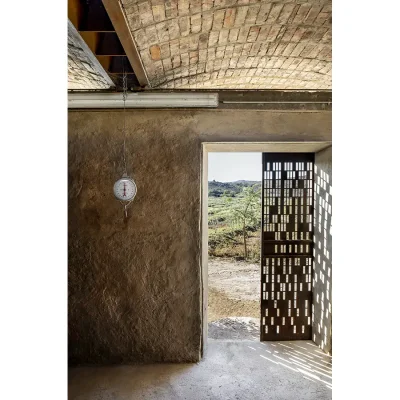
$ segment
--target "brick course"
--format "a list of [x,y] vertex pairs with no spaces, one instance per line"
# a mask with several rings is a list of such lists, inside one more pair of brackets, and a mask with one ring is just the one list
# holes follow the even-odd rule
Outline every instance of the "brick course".
[[138,47],[152,87],[157,88],[226,88],[249,89],[331,89],[331,44],[332,34],[331,19],[332,13],[331,0],[286,0],[274,1],[236,0],[182,0],[178,1],[140,0],[122,0],[131,30]]

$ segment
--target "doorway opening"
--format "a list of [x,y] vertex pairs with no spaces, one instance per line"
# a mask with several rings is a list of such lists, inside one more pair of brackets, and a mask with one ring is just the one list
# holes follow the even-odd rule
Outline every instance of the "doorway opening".
[[260,276],[261,224],[261,190],[262,182],[261,178],[262,152],[232,152],[226,153],[215,152],[208,154],[208,311],[208,338],[212,340],[259,340],[260,322]]
[[[329,170],[331,163],[331,142],[274,142],[272,143],[203,143],[202,172],[202,215],[201,219],[202,241],[201,271],[202,281],[202,325],[203,329],[201,355],[206,351],[207,341],[220,339],[236,340],[242,337],[237,322],[244,322],[246,336],[242,338],[259,341],[282,340],[295,340],[310,339],[310,328],[313,334],[312,340],[323,350],[329,352],[330,340],[331,306],[325,307],[321,300],[330,299],[330,281],[331,273],[330,258],[331,242],[329,226],[331,212],[330,208],[331,198],[327,199],[327,195],[322,199],[319,186],[327,181],[330,185]],[[241,153],[258,153],[259,179],[248,179],[252,181],[261,181],[262,197],[260,217],[262,225],[262,235],[260,230],[254,235],[252,231],[247,238],[251,241],[246,243],[247,253],[245,257],[245,244],[240,245],[240,241],[233,237],[237,243],[231,248],[230,253],[221,245],[221,230],[226,220],[223,214],[229,214],[229,209],[221,199],[221,190],[227,205],[232,189],[237,195],[234,187],[225,187],[219,183],[224,180],[214,177],[210,167],[209,153]],[[286,230],[276,225],[272,231],[265,235],[267,222],[278,224],[284,222],[279,213],[284,213],[285,189],[291,189],[287,192],[292,200],[293,215],[284,217],[291,220],[289,224],[296,223],[312,224],[307,238],[306,231],[301,237],[301,229],[296,231],[293,226],[286,226]],[[243,299],[243,289],[250,279],[254,288],[247,291],[258,305],[258,324],[254,322],[253,329],[249,329],[250,318],[254,318],[256,308],[247,308],[242,304],[242,311],[248,314],[249,319],[232,321],[221,321],[219,326],[215,321],[231,317],[247,318],[236,310]],[[291,270],[299,269],[297,276],[288,276],[294,282],[281,282],[283,277],[271,268],[268,272],[270,281],[266,282],[266,260],[282,268],[286,257],[286,269],[291,262]],[[267,292],[271,292],[271,283],[274,283],[274,297],[280,290],[281,283],[291,283],[290,296],[270,299],[264,298]],[[281,315],[282,310],[277,307],[281,301],[291,300],[290,308],[294,308],[294,299],[297,303],[292,315]],[[280,159],[270,160],[269,168],[275,168],[275,174],[269,174],[272,178],[265,176],[268,168],[261,153],[273,154]],[[323,225],[319,224],[318,213],[312,216],[312,204],[321,214],[321,202],[328,216]],[[232,259],[235,264],[245,261],[254,263],[254,269],[232,269]],[[319,256],[318,252],[322,242],[320,239],[322,228],[326,230],[323,243],[326,248],[326,260]],[[272,208],[266,212],[267,201],[272,202],[271,197],[282,206],[278,211]],[[256,257],[250,242],[255,242],[254,236],[258,235],[260,256]],[[306,154],[315,156],[315,166],[307,164],[308,160],[299,160]],[[315,271],[311,270],[311,281],[310,278],[310,258],[314,262],[314,256],[318,258]],[[285,182],[291,179],[288,174],[292,167],[296,170],[292,182]],[[282,188],[278,197],[266,190]],[[292,323],[292,318],[296,326],[295,333],[292,325],[287,333],[286,322]],[[295,318],[304,315],[307,307],[307,324],[302,320]],[[309,298],[309,283],[312,283],[312,292],[314,297]],[[267,214],[272,218],[279,218],[278,222],[266,220]],[[323,344],[318,335],[321,331],[325,336]],[[298,303],[307,300],[307,304],[298,308]],[[324,182],[319,177],[321,167],[323,171]],[[236,299],[236,308],[228,305]],[[271,241],[282,240],[287,243],[272,243]],[[235,179],[224,179],[231,182],[245,179]],[[309,182],[305,182],[301,176],[306,175]],[[322,289],[319,279],[323,283],[329,280]],[[275,324],[275,319],[280,322],[278,330]],[[296,165],[296,162],[304,162],[304,169],[302,164]],[[322,293],[324,287],[328,287],[326,293]],[[315,320],[314,315],[320,317],[320,321]],[[311,329],[308,320],[311,315]],[[293,183],[294,187],[284,187]],[[230,260],[222,260],[226,255]],[[278,319],[284,316],[285,322]],[[322,276],[328,271],[326,279]],[[296,214],[294,206],[298,206]],[[284,168],[286,173],[280,173]],[[290,250],[294,254],[287,254]],[[297,243],[288,243],[294,240]],[[325,327],[323,333],[321,326]],[[272,232],[274,237],[270,237]]]

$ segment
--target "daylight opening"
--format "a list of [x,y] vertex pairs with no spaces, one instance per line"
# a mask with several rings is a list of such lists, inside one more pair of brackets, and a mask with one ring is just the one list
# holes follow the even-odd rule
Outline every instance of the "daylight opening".
[[208,154],[208,313],[208,338],[214,340],[260,340],[260,291],[261,203],[262,153],[250,152],[243,153],[233,152],[213,152]]

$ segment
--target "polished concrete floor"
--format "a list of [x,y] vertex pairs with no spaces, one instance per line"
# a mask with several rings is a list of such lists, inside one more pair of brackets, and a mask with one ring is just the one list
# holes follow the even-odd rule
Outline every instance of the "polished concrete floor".
[[207,352],[203,360],[197,364],[167,364],[114,366],[108,367],[77,367],[69,369],[69,400],[143,400],[164,399],[173,400],[177,399],[198,400],[209,399],[234,400],[260,399],[289,400],[294,399],[323,400],[332,398],[332,382],[331,357],[326,355],[311,341],[269,342],[239,341],[225,341],[209,339]]

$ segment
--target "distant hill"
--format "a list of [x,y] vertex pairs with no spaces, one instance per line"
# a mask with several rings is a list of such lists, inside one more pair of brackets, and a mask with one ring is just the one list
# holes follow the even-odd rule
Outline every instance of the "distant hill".
[[261,181],[255,181],[243,180],[240,180],[232,182],[234,184],[243,184],[243,186],[251,186],[255,184],[261,184]]
[[209,192],[209,197],[220,197],[225,193],[226,195],[234,197],[237,194],[241,192],[243,187],[248,187],[252,186],[256,184],[261,186],[261,181],[254,181],[240,180],[233,182],[219,182],[214,180],[208,182],[209,188],[208,186]]

